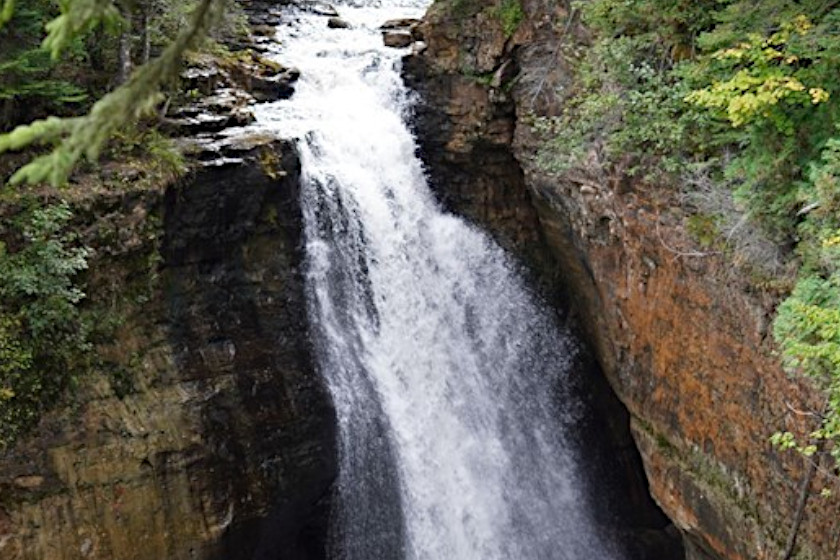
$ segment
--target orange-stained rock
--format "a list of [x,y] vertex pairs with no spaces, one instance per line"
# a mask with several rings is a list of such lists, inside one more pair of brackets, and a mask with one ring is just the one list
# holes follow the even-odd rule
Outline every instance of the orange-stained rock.
[[[806,469],[800,456],[777,452],[767,440],[779,428],[805,434],[816,426],[812,418],[792,411],[820,410],[823,398],[807,383],[790,379],[780,368],[769,330],[778,296],[751,283],[749,277],[723,255],[706,253],[686,234],[686,214],[672,189],[627,180],[619,171],[601,168],[595,149],[586,168],[551,176],[535,162],[543,138],[529,126],[531,114],[550,115],[562,110],[563,91],[572,86],[567,58],[557,42],[562,34],[569,40],[567,48],[586,48],[586,34],[555,1],[522,0],[526,17],[512,37],[505,38],[497,24],[476,13],[454,17],[451,2],[437,1],[421,26],[429,48],[406,62],[409,79],[426,100],[417,111],[421,142],[436,188],[447,205],[488,228],[505,245],[535,267],[546,284],[562,289],[579,322],[614,390],[630,412],[632,429],[654,498],[683,534],[689,559],[779,559],[786,547]],[[816,494],[828,481],[819,474],[812,486],[793,557],[827,560],[836,558],[840,536],[840,497],[822,498]],[[506,87],[491,78],[504,67],[516,69],[516,82]],[[483,10],[491,12],[501,1],[482,3]]]

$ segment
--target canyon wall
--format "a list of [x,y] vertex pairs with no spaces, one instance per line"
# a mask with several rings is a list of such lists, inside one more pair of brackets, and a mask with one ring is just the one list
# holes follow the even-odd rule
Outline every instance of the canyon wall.
[[308,337],[302,267],[302,225],[298,198],[299,161],[292,145],[260,136],[230,142],[225,152],[171,185],[145,185],[126,176],[127,187],[113,192],[87,187],[74,204],[82,232],[96,249],[88,280],[89,299],[115,322],[113,335],[97,346],[98,363],[70,403],[47,414],[35,431],[0,457],[0,557],[9,560],[131,560],[323,558],[330,487],[336,473],[333,412],[326,390],[314,369]]
[[532,127],[533,117],[557,114],[563,107],[557,92],[570,85],[573,74],[563,48],[586,48],[586,35],[566,4],[550,0],[522,0],[522,20],[514,32],[505,26],[503,14],[511,2],[438,1],[432,6],[420,30],[424,41],[406,61],[406,78],[422,94],[415,121],[434,186],[446,206],[492,231],[501,243],[535,269],[549,297],[570,306],[606,377],[629,412],[632,433],[641,454],[653,498],[681,532],[689,559],[779,559],[791,548],[791,558],[835,558],[840,536],[837,498],[817,495],[826,482],[821,473],[812,479],[802,457],[773,449],[767,438],[779,428],[806,433],[816,427],[813,418],[795,411],[821,409],[821,396],[809,386],[786,377],[775,356],[770,329],[776,297],[762,289],[724,255],[702,251],[686,232],[687,213],[676,193],[666,187],[635,182],[599,165],[595,149],[586,168],[560,174],[548,174],[536,162],[542,140]]

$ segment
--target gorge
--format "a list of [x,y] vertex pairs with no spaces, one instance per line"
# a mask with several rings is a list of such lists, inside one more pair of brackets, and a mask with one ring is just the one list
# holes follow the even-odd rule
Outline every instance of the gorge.
[[610,534],[616,527],[597,528],[584,485],[583,468],[574,428],[585,414],[574,390],[576,342],[560,328],[519,278],[515,263],[488,239],[453,216],[442,212],[430,196],[413,140],[404,121],[410,110],[410,96],[399,78],[399,52],[383,46],[379,27],[384,21],[421,15],[422,2],[385,2],[368,6],[338,5],[347,27],[336,30],[325,27],[321,15],[300,13],[279,33],[283,61],[308,70],[302,74],[292,99],[266,107],[257,116],[262,125],[297,136],[301,153],[310,317],[319,367],[331,389],[339,424],[339,470],[330,557],[358,559],[381,558],[539,559],[556,557],[559,547],[568,558],[625,558]]
[[[276,27],[264,56],[300,70],[290,98],[254,105],[255,123],[228,129],[191,147],[195,168],[179,181],[81,193],[72,203],[96,251],[87,289],[122,317],[113,337],[96,348],[108,360],[70,401],[47,413],[34,431],[0,455],[0,557],[6,559],[353,559],[492,559],[717,560],[782,557],[796,531],[792,559],[833,559],[838,545],[837,497],[797,499],[813,483],[800,456],[778,454],[766,440],[788,408],[820,399],[812,387],[783,374],[766,333],[775,299],[731,273],[725,255],[695,256],[675,194],[608,174],[594,162],[584,175],[547,173],[535,159],[542,139],[530,124],[534,115],[558,112],[557,100],[544,93],[568,86],[570,73],[558,51],[565,34],[582,33],[565,2],[522,0],[515,30],[500,15],[510,1],[349,0],[333,4],[343,24],[327,26],[331,8],[316,2],[248,2],[251,18]],[[385,48],[379,26],[394,18],[421,18],[406,49]]]

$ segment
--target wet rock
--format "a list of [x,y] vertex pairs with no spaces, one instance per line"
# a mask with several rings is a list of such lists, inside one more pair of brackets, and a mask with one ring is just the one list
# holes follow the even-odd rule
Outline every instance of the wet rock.
[[198,92],[204,95],[209,95],[226,79],[218,67],[189,67],[180,74],[185,90]]
[[347,29],[351,27],[349,23],[345,20],[338,17],[330,17],[327,23],[328,27],[332,29]]
[[162,120],[161,127],[167,134],[174,135],[195,135],[208,132],[215,132],[220,131],[232,125],[231,119],[229,115],[222,115],[206,113],[200,113],[196,115],[180,118],[167,118]]
[[423,33],[421,24],[421,20],[410,18],[400,18],[387,21],[379,27],[383,31],[406,32],[410,33],[413,40],[415,41],[419,41],[423,40]]
[[385,31],[382,33],[383,37],[384,46],[395,48],[404,48],[409,46],[413,41],[411,33],[403,31]]
[[248,125],[254,121],[254,116],[248,105],[254,102],[254,98],[238,89],[230,88],[217,89],[214,95],[207,96],[194,103],[174,108],[168,116],[162,120],[163,129],[172,135],[183,136],[220,131],[226,128]]
[[180,138],[176,140],[179,149],[193,160],[198,161],[201,166],[208,166],[215,167],[227,165],[233,162],[240,162],[250,153],[259,148],[270,146],[278,142],[279,138],[273,133],[245,128],[210,134],[202,134]]
[[251,78],[251,93],[258,102],[266,102],[287,99],[292,96],[295,90],[293,85],[299,76],[299,72],[295,70],[291,70],[287,72],[283,72],[271,77],[255,76]]
[[255,25],[257,26],[252,26],[251,30],[254,35],[269,37],[273,38],[276,33],[276,27],[271,25]]
[[251,49],[259,53],[267,53],[275,51],[277,47],[277,43],[273,38],[267,37],[253,37],[252,43],[250,46]]
[[257,9],[252,5],[249,9],[245,9],[250,25],[254,28],[262,26],[270,26],[272,29],[281,24],[284,18],[282,11],[264,5],[261,9]]
[[421,20],[414,18],[400,18],[387,21],[380,26],[380,29],[385,30],[408,29],[420,24]]
[[329,17],[338,17],[339,15],[338,11],[330,4],[317,1],[304,1],[297,3],[297,6],[304,10],[314,14]]

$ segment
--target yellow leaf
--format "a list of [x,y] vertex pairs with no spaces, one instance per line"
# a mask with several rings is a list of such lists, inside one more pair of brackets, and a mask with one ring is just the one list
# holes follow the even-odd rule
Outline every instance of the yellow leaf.
[[829,98],[829,93],[825,90],[821,88],[809,88],[809,93],[813,104],[818,104],[827,101]]

